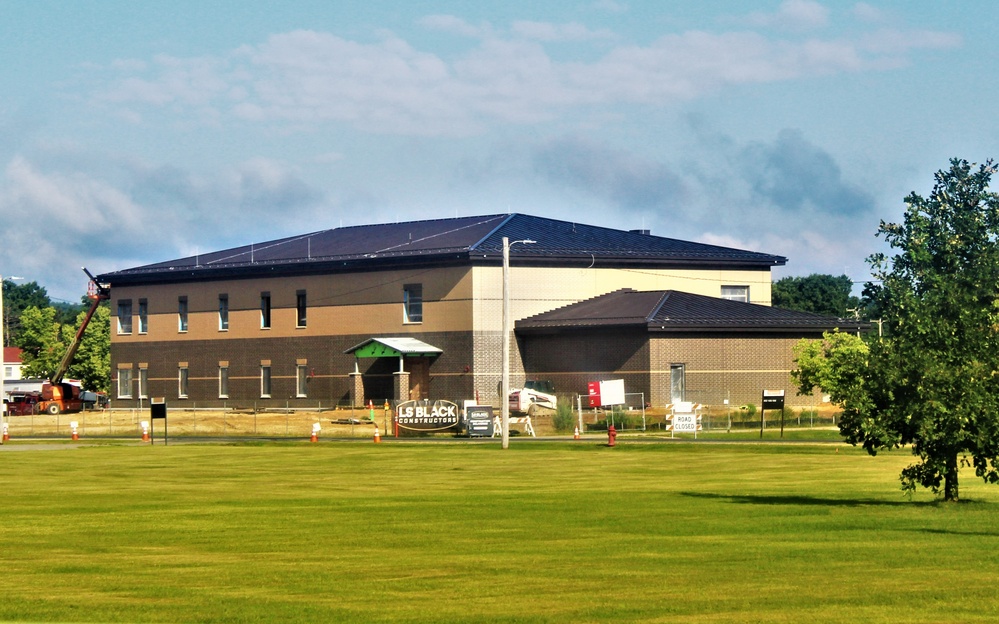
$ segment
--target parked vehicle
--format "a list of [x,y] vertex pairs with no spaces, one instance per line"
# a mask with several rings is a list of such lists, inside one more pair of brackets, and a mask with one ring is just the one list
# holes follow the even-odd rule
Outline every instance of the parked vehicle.
[[530,380],[525,382],[524,388],[511,391],[509,397],[509,408],[511,412],[533,414],[540,408],[552,410],[556,410],[557,400],[553,384],[549,381]]

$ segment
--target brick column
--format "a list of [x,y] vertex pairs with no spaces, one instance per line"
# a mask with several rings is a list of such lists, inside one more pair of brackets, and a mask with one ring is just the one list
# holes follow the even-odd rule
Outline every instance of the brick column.
[[350,396],[350,403],[352,407],[364,406],[364,390],[362,374],[358,372],[355,372],[350,374],[351,381]]
[[405,371],[399,371],[394,373],[394,399],[398,401],[406,401],[410,400],[410,385],[409,381],[410,373]]

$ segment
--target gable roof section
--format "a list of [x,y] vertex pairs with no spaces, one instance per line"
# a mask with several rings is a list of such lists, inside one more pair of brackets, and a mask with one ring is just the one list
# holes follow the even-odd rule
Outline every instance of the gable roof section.
[[785,257],[550,219],[515,213],[336,228],[111,272],[97,276],[100,282],[119,284],[273,275],[368,270],[399,266],[462,264],[500,264],[502,257],[502,237],[514,241],[531,240],[536,242],[511,246],[511,253],[522,265],[583,266],[617,267],[625,266],[715,268],[760,268],[784,265]]
[[869,324],[855,320],[831,317],[755,304],[738,302],[678,291],[637,291],[630,289],[623,289],[517,321],[515,325],[517,333],[539,333],[596,328],[644,328],[651,332],[736,332],[817,333],[836,329],[853,331],[869,329]]

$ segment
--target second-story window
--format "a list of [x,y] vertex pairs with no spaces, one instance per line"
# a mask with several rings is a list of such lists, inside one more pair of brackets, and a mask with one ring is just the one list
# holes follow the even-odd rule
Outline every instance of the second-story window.
[[749,303],[749,286],[721,286],[721,298],[728,300]]
[[406,284],[404,287],[403,297],[404,301],[404,323],[422,323],[422,311],[423,301],[422,284]]
[[262,292],[260,300],[261,326],[262,329],[266,329],[271,327],[271,296],[269,292]]
[[178,300],[178,332],[188,332],[188,300],[186,296],[181,296]]
[[140,334],[144,334],[148,332],[148,303],[146,299],[140,299],[138,303],[138,331]]
[[305,290],[299,290],[296,295],[297,326],[298,327],[303,328],[307,326],[307,299]]
[[219,331],[227,331],[229,327],[229,300],[227,294],[220,294],[218,299],[219,307]]
[[132,300],[118,300],[118,312],[117,316],[118,322],[118,334],[132,334]]

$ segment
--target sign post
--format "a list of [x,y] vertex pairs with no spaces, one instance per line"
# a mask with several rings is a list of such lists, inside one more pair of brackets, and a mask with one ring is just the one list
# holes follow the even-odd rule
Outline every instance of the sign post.
[[785,390],[764,390],[761,403],[761,422],[760,437],[762,440],[765,426],[765,411],[768,409],[781,409],[781,438],[783,438],[784,417],[783,413]]
[[168,446],[167,411],[167,405],[164,397],[158,397],[156,398],[150,398],[150,441],[153,445],[155,439],[154,430],[154,424],[156,419],[162,419],[164,427],[164,443]]

